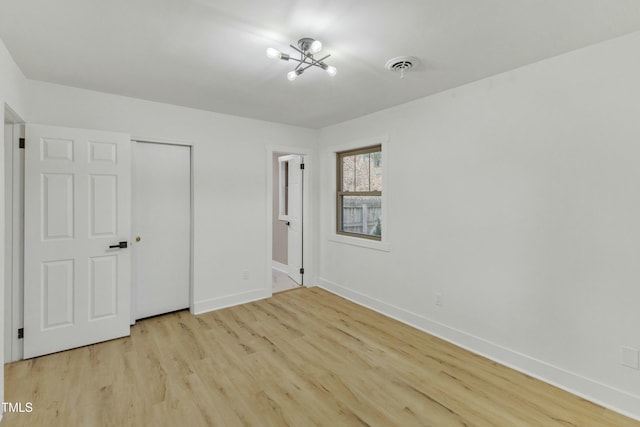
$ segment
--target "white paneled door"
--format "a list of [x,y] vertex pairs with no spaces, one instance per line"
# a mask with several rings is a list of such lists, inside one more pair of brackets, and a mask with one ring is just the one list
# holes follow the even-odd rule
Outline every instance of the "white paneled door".
[[191,231],[191,150],[189,146],[136,142],[134,148],[133,187],[134,191],[133,216],[134,241],[133,246],[133,319],[138,319],[188,308],[190,299]]
[[301,166],[303,163],[303,157],[299,155],[286,155],[278,158],[279,163],[280,209],[279,219],[288,223],[288,273],[289,277],[299,284],[303,284],[303,277],[301,271],[303,264],[303,200],[302,196],[303,186],[303,174]]
[[125,134],[27,124],[25,151],[25,222],[24,295],[24,357],[29,358],[129,335],[131,262],[128,246],[130,234],[131,184],[130,136]]

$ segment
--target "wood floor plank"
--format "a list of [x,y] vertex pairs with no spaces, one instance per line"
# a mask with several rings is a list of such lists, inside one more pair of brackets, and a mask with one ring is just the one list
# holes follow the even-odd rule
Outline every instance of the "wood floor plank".
[[32,413],[5,413],[2,426],[311,426],[391,425],[412,426],[640,426],[637,422],[460,348],[318,288],[301,288],[259,301],[196,316],[184,311],[139,321],[132,329],[129,337],[6,365],[6,402],[33,403]]

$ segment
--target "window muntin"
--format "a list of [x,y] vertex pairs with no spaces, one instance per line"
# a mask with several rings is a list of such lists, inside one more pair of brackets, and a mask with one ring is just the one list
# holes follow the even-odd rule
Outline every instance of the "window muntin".
[[337,153],[337,228],[336,232],[340,234],[377,240],[382,240],[382,152],[381,145],[346,151]]

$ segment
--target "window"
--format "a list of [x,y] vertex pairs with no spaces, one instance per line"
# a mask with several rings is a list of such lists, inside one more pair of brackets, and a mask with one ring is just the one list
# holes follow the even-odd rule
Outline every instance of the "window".
[[340,234],[376,240],[381,240],[382,230],[382,145],[340,152],[337,153],[337,233]]

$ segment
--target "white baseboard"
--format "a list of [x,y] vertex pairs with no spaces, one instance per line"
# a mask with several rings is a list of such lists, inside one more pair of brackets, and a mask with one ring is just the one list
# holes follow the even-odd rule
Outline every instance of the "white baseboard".
[[263,289],[257,289],[259,290],[254,290],[207,300],[194,302],[193,314],[197,315],[216,310],[242,304],[271,297],[271,294]]
[[562,389],[597,404],[629,417],[640,421],[640,397],[606,385],[509,349],[420,315],[406,310],[354,291],[323,278],[318,278],[318,286],[322,288],[368,308],[424,331],[465,349]]
[[272,260],[272,269],[273,269],[277,270],[286,274],[288,274],[288,265],[283,264],[279,262]]
[[313,276],[311,283],[305,283],[305,287],[309,288],[313,287],[317,287],[320,282],[319,280],[320,280],[317,276]]

